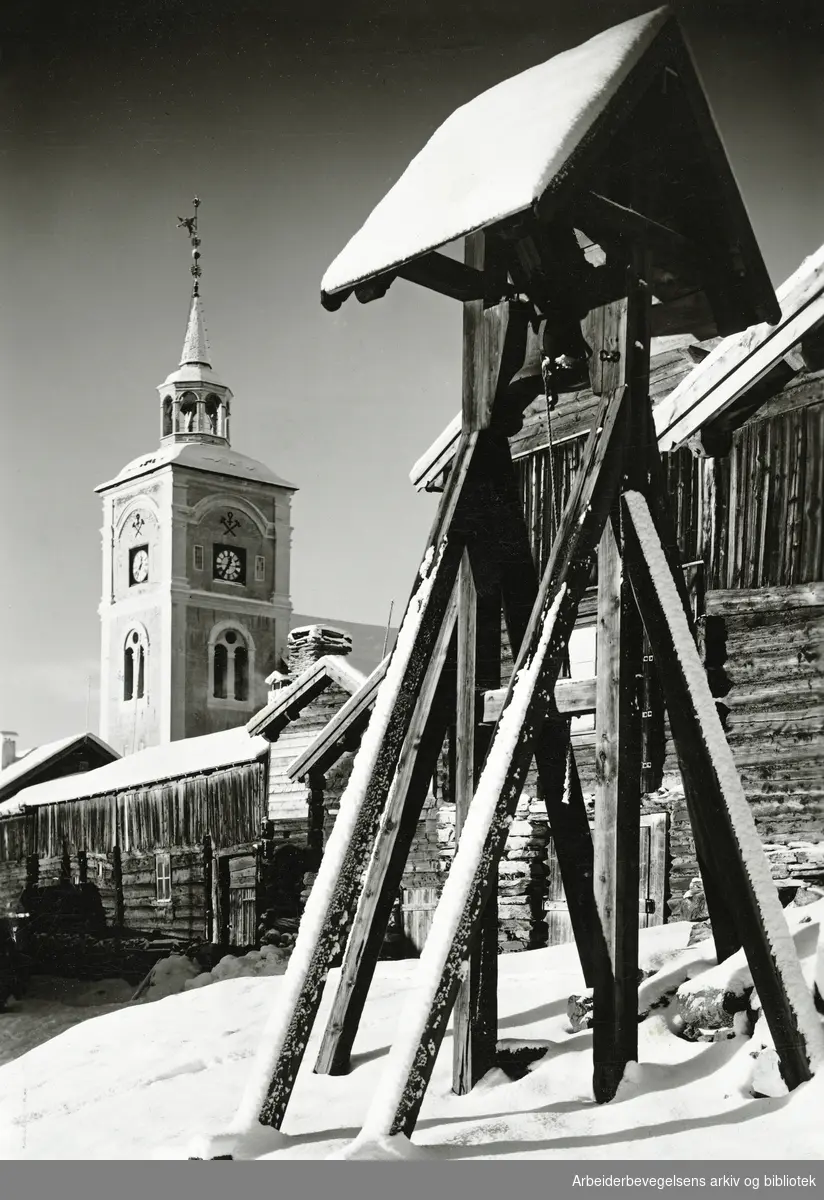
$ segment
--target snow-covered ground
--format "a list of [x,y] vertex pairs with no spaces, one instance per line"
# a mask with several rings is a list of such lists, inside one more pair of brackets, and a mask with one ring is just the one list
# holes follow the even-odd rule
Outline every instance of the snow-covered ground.
[[[470,1095],[459,1098],[451,1093],[451,1036],[446,1037],[411,1146],[393,1138],[404,1157],[473,1158],[812,1159],[824,1157],[819,1118],[824,1108],[824,1075],[788,1095],[754,1099],[751,1090],[759,1032],[716,1042],[690,1042],[676,1036],[673,1006],[653,1007],[659,997],[712,966],[710,942],[686,949],[690,925],[678,924],[641,931],[642,965],[660,972],[642,983],[640,1007],[650,1013],[639,1025],[639,1064],[632,1064],[613,1103],[596,1106],[591,1097],[591,1032],[570,1033],[566,998],[584,987],[573,946],[505,956],[500,959],[500,1038],[546,1046],[546,1055],[515,1083],[499,1070],[492,1071]],[[263,1027],[283,990],[283,978],[255,976],[197,985],[157,1001],[108,1010],[61,1033],[0,1068],[0,1158],[65,1159],[187,1157],[194,1137],[226,1128],[237,1109]],[[284,1136],[270,1135],[266,1148],[272,1158],[321,1158],[343,1154],[357,1135],[376,1089],[417,962],[380,963],[355,1047],[352,1073],[343,1077],[314,1076],[312,1067],[338,975],[333,972],[284,1125]],[[789,912],[806,977],[811,985],[824,902]],[[722,976],[740,985],[743,977],[733,962]],[[53,1019],[50,1031],[64,1028]]]
[[23,1001],[10,1000],[6,1010],[0,1013],[0,1064],[5,1064],[81,1022],[117,1010],[131,998],[135,988],[123,979],[104,980],[97,982],[77,981],[45,976],[33,976]]

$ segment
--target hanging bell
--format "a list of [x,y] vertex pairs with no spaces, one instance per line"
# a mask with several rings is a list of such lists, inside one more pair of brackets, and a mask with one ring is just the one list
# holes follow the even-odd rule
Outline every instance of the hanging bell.
[[542,320],[536,328],[530,325],[527,332],[527,342],[523,365],[513,377],[508,388],[510,397],[524,407],[536,397],[545,393],[545,385],[542,366],[546,359],[551,363],[554,386],[557,393],[577,391],[589,387],[588,361],[591,351],[581,333],[579,323],[573,319],[561,323]]
[[521,411],[536,397],[545,393],[541,367],[543,356],[543,341],[542,334],[546,323],[542,321],[537,327],[528,326],[524,362],[511,380],[508,389],[508,395],[512,401],[520,406]]

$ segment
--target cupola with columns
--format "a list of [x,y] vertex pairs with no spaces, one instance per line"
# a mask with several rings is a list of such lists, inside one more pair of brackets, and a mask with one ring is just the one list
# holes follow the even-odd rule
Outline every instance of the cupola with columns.
[[193,201],[194,216],[179,219],[179,225],[188,231],[191,243],[193,283],[188,321],[179,366],[158,386],[161,402],[161,445],[170,442],[197,442],[230,444],[230,408],[232,393],[212,368],[210,351],[200,295],[201,259],[201,241],[197,229],[197,215],[200,202],[196,196]]

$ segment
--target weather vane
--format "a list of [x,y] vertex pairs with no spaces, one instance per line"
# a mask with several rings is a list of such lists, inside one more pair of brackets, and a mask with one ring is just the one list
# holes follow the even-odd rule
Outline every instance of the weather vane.
[[178,228],[185,228],[189,236],[192,248],[192,265],[190,269],[193,279],[193,296],[199,296],[199,280],[202,273],[200,262],[201,253],[199,249],[201,242],[197,229],[197,211],[201,201],[195,196],[192,201],[194,209],[194,216],[186,218],[178,217]]

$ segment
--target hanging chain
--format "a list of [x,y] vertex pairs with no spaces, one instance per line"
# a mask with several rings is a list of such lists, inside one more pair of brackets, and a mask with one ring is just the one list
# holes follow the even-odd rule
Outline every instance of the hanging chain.
[[[550,546],[553,542],[559,530],[559,517],[554,464],[554,443],[552,427],[552,412],[557,406],[559,397],[556,385],[554,360],[545,354],[541,361],[541,372],[544,385],[545,407],[547,423],[548,443],[549,482],[551,491],[553,524],[551,533]],[[568,678],[571,674],[568,642],[564,652],[562,671]],[[567,773],[570,769],[571,742],[567,749]]]
[[558,395],[555,383],[553,361],[549,356],[543,355],[541,363],[541,372],[544,385],[545,404],[548,438],[548,454],[553,523],[552,534],[553,539],[558,530],[559,520],[554,468],[554,447],[551,414],[558,404]]

